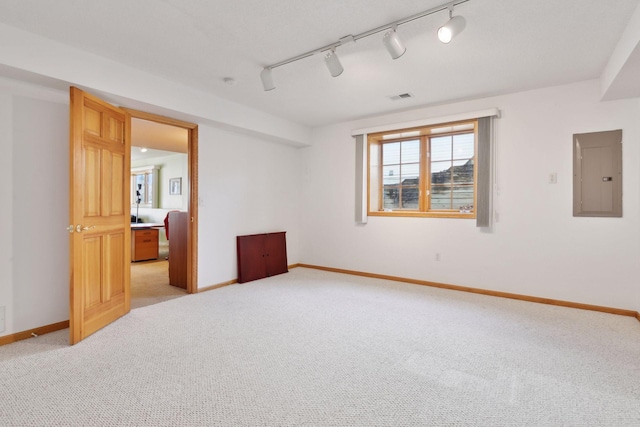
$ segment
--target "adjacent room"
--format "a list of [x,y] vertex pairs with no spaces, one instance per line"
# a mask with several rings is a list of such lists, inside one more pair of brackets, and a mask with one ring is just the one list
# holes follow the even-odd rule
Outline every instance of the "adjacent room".
[[[188,188],[189,177],[188,164],[188,137],[186,129],[141,119],[132,119],[131,138],[131,239],[131,309],[164,301],[185,295],[186,284],[174,271],[184,269],[185,259],[178,252],[170,265],[169,220],[178,221],[183,220],[188,209],[189,194],[181,188]],[[179,251],[181,243],[187,236],[180,233],[181,228],[179,223],[173,244],[174,251]]]
[[88,2],[0,1],[0,190],[0,349],[0,426],[211,426],[451,426],[636,426],[640,423],[640,0],[595,1],[409,0],[393,3],[377,0],[195,2],[178,0]]

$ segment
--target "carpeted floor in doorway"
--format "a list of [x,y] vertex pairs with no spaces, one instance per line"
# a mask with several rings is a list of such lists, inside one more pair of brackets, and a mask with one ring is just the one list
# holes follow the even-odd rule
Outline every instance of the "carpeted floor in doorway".
[[131,309],[143,307],[187,295],[183,289],[169,285],[168,261],[162,259],[160,260],[132,263],[131,266]]

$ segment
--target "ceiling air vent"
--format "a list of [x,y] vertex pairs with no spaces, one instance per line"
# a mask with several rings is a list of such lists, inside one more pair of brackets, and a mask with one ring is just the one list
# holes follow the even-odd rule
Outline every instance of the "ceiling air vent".
[[389,99],[395,101],[403,99],[413,98],[414,96],[410,93],[404,93],[396,95],[390,96],[389,95]]

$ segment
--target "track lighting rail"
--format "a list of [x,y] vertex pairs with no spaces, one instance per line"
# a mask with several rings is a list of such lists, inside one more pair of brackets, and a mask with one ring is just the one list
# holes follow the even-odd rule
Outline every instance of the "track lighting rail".
[[335,56],[335,49],[348,43],[351,43],[366,37],[388,30],[394,30],[399,26],[444,10],[452,11],[455,6],[468,2],[469,0],[454,0],[413,15],[412,15],[355,35],[346,36],[333,43],[321,47],[281,61],[264,67],[261,75],[266,91],[275,88],[271,75],[271,70],[299,60],[304,59],[317,54],[328,52],[329,56]]

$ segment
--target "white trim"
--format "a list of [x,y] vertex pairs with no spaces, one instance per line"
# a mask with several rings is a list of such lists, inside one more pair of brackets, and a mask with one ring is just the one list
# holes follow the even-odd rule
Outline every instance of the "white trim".
[[352,130],[352,136],[375,133],[403,129],[426,126],[435,124],[452,122],[478,118],[483,117],[493,117],[500,118],[500,110],[497,108],[491,108],[489,109],[438,117],[424,119],[408,122],[383,125],[372,127]]

